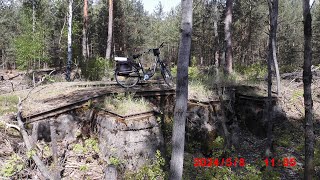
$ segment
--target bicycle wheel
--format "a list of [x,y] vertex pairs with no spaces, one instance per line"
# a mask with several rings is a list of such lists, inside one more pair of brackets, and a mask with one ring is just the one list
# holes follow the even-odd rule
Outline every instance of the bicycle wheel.
[[172,76],[170,71],[163,65],[161,69],[161,73],[163,77],[164,80],[169,87],[173,87],[174,85],[173,77]]
[[115,72],[115,78],[118,84],[122,86],[123,87],[127,88],[135,86],[138,82],[140,78],[139,72],[137,71],[132,71],[129,73],[123,73],[117,70]]

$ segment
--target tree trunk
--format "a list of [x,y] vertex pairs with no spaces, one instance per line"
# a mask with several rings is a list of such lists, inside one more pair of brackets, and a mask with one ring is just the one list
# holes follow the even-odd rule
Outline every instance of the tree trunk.
[[70,77],[72,61],[72,15],[73,11],[72,8],[73,0],[69,0],[69,8],[68,25],[68,50],[67,55],[68,53],[67,58],[68,58],[67,61],[67,65],[66,80],[69,81],[70,81]]
[[303,0],[303,7],[304,29],[304,58],[303,73],[304,95],[305,117],[305,159],[304,180],[312,180],[314,173],[314,165],[313,161],[314,153],[314,141],[315,139],[313,129],[313,105],[311,88],[312,78],[311,66],[312,56],[312,49],[311,45],[312,33],[312,19],[311,15],[310,10],[309,0]]
[[[32,28],[33,38],[35,34],[35,0],[32,0]],[[36,67],[36,62],[34,61],[36,61],[34,57],[35,53],[33,50],[33,56],[32,54],[33,58],[33,65],[32,69],[35,69]],[[34,37],[32,40],[34,41]]]
[[111,56],[112,41],[113,27],[113,0],[109,0],[109,14],[108,31],[107,47],[106,52],[106,59],[109,60],[110,60]]
[[214,64],[217,70],[219,63],[219,44],[218,27],[218,20],[219,16],[218,11],[218,2],[216,1],[214,1],[214,22],[213,26],[214,30],[214,43],[215,51],[214,60]]
[[274,65],[277,73],[277,91],[279,94],[280,82],[280,78],[277,61],[276,50],[277,52],[276,45],[276,34],[277,28],[278,8],[278,0],[268,0],[269,12],[270,27],[269,38],[269,43],[268,64],[268,100],[267,104],[268,112],[267,118],[268,118],[267,142],[267,148],[265,154],[267,157],[271,156],[273,138],[272,140],[272,129],[273,125],[272,116],[273,112],[272,103],[272,64]]
[[271,42],[270,41],[272,48],[272,63],[274,66],[276,72],[277,88],[277,93],[279,96],[281,87],[280,82],[280,76],[277,59],[277,55],[276,36],[277,28],[278,10],[278,0],[268,0],[269,7],[270,25],[270,30]]
[[226,55],[224,71],[227,74],[231,74],[232,72],[232,34],[231,30],[232,22],[232,12],[233,0],[226,0],[226,9],[225,26],[225,32],[226,50]]
[[188,67],[190,56],[191,43],[192,29],[192,15],[193,11],[192,6],[193,0],[181,0],[182,10],[181,38],[180,43],[177,74],[176,97],[176,103],[174,113],[174,122],[172,138],[172,153],[170,165],[170,180],[182,180],[183,164],[184,151],[185,137],[185,127],[187,106],[188,94]]
[[83,13],[83,28],[82,35],[83,33],[82,42],[82,54],[85,61],[87,61],[88,55],[89,57],[88,52],[88,41],[87,37],[88,21],[88,0],[84,0]]

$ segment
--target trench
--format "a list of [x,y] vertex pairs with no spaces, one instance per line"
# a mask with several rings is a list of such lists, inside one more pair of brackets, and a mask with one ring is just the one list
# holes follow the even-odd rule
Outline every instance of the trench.
[[[65,142],[72,143],[86,136],[94,136],[98,139],[99,145],[99,158],[105,162],[105,168],[104,172],[109,172],[114,158],[118,159],[122,162],[116,166],[116,171],[119,177],[126,172],[133,172],[137,171],[142,167],[152,163],[155,159],[156,153],[158,149],[166,159],[166,163],[170,161],[169,157],[171,137],[173,122],[174,100],[174,95],[169,95],[164,94],[155,96],[149,96],[145,98],[153,107],[152,111],[136,113],[126,116],[99,107],[94,105],[89,108],[80,108],[61,114],[57,117],[48,119],[42,122],[34,122],[31,132],[37,140],[51,141],[50,136],[49,120],[54,121],[57,129],[58,140]],[[231,142],[235,147],[239,146],[239,129],[246,129],[256,136],[262,138],[266,137],[267,124],[266,119],[267,114],[266,107],[267,102],[266,97],[257,95],[248,95],[249,90],[256,91],[251,87],[231,87],[226,92],[226,97],[222,103],[219,99],[214,99],[204,102],[193,99],[188,102],[186,129],[186,146],[185,151],[191,153],[199,152],[205,156],[211,157],[213,151],[212,149],[214,140],[219,136],[225,136],[221,122],[222,115],[224,114],[228,131],[230,132]],[[277,104],[277,98],[274,97],[272,102],[275,111],[273,117],[276,120],[280,120],[286,117]]]

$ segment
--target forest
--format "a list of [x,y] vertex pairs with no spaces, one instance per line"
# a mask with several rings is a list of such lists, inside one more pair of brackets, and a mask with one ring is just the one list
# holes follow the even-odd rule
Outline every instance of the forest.
[[[0,0],[0,11],[0,179],[147,179],[168,179],[172,180],[189,179],[320,179],[320,0],[183,0],[169,11],[164,10],[163,0],[151,11],[146,11],[142,0]],[[123,85],[121,78],[131,82],[130,78],[137,79],[132,85]],[[124,64],[129,70],[120,70]]]

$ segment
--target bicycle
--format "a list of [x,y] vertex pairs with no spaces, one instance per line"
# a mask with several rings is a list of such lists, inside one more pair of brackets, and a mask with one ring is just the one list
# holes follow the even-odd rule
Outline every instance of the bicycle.
[[[123,87],[127,88],[135,86],[139,81],[143,79],[145,81],[149,80],[156,72],[158,65],[160,68],[161,74],[165,82],[169,87],[174,87],[173,78],[170,72],[163,61],[160,58],[160,48],[162,48],[164,43],[162,43],[158,48],[150,49],[142,53],[135,55],[132,56],[132,60],[131,58],[115,57],[116,62],[115,77],[117,83]],[[142,65],[140,61],[140,58],[138,63],[135,62],[134,59],[137,59],[143,55],[147,53],[150,53],[152,50],[153,54],[156,58],[151,70],[146,71],[144,67]],[[142,73],[142,77],[140,73],[140,71]]]

